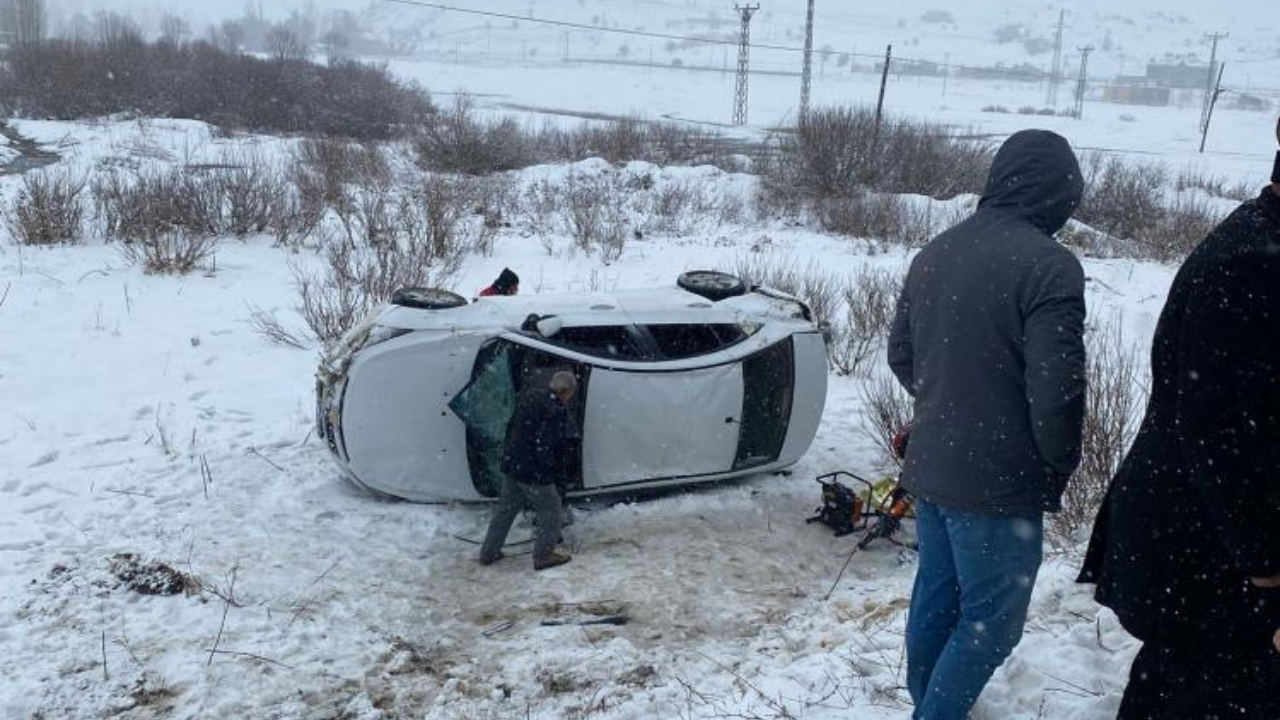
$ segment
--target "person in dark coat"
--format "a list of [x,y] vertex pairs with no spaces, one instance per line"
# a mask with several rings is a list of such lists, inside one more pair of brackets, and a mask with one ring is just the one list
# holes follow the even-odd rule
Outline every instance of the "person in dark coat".
[[479,294],[481,297],[502,296],[513,296],[518,294],[520,280],[517,274],[508,268],[505,267],[493,284],[481,290]]
[[536,526],[533,562],[536,571],[568,563],[572,557],[553,551],[560,541],[564,518],[559,485],[568,472],[567,461],[574,456],[572,444],[578,436],[576,424],[567,405],[576,392],[577,382],[572,372],[560,371],[552,377],[549,387],[531,388],[521,393],[507,433],[502,468],[504,477],[500,496],[481,549],[480,560],[482,565],[492,564],[503,557],[501,549],[517,516],[526,507],[532,508],[536,516]]
[[889,366],[914,399],[913,427],[903,473],[903,486],[915,495],[920,555],[907,626],[908,686],[918,720],[963,720],[990,678],[1021,639],[1032,589],[1042,559],[1043,513],[1058,510],[1067,480],[1079,464],[1085,392],[1084,275],[1079,261],[1052,236],[1065,225],[1082,198],[1083,186],[1078,160],[1065,139],[1048,131],[1024,131],[1011,136],[997,153],[976,214],[932,240],[913,260],[898,303],[888,348]]
[[1175,278],[1156,330],[1152,350],[1152,387],[1147,413],[1134,444],[1114,478],[1097,519],[1080,581],[1095,584],[1097,601],[1115,611],[1125,629],[1144,643],[1134,662],[1119,713],[1120,720],[1280,719],[1280,156],[1272,185],[1233,212],[1188,258]]

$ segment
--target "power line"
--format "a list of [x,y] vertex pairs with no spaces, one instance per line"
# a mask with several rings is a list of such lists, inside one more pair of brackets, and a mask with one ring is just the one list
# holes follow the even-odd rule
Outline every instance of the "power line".
[[[467,8],[424,0],[378,0],[385,3],[433,9],[450,12],[565,28],[583,31],[720,46],[740,46],[740,40],[691,36],[623,28],[616,28],[562,20],[528,17],[494,11]],[[1017,79],[1021,78],[1033,81],[1045,81],[1049,77],[1043,72],[1033,72],[1003,68],[952,64],[953,69]],[[749,43],[750,49],[798,53],[804,53],[804,47],[756,43]],[[878,54],[832,51],[818,51],[824,55],[838,54],[855,58],[883,60]],[[937,62],[918,58],[894,57],[894,63],[930,66],[938,66]]]

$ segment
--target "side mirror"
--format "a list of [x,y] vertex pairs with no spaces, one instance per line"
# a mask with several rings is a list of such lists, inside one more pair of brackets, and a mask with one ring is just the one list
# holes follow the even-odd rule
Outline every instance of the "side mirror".
[[563,320],[555,316],[551,316],[540,319],[536,322],[535,326],[539,335],[545,338],[551,338],[558,334],[563,327]]

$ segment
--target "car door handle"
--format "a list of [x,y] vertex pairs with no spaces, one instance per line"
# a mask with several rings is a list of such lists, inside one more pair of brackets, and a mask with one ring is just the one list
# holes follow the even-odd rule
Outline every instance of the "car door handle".
[[725,420],[725,424],[732,424],[739,423],[739,421],[732,417],[726,417]]

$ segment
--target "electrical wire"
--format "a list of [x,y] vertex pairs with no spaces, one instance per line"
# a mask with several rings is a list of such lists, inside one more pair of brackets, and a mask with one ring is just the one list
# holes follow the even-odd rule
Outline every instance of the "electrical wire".
[[[603,33],[710,45],[738,47],[739,40],[690,36],[633,29],[617,28],[563,20],[529,17],[489,10],[462,7],[423,0],[379,0],[384,3],[432,9],[448,12],[523,22],[589,32]],[[938,67],[1010,78],[1020,78],[1035,81],[1046,81],[1050,79],[1047,72],[1033,72],[995,67],[986,67],[938,62],[916,58],[893,56],[890,63]],[[748,43],[749,48],[785,52],[804,53],[804,47],[757,43]],[[821,54],[847,56],[852,58],[875,59],[883,60],[884,55],[852,52],[831,51],[827,52],[817,51]],[[1064,75],[1061,79],[1064,83],[1076,80]]]

